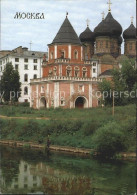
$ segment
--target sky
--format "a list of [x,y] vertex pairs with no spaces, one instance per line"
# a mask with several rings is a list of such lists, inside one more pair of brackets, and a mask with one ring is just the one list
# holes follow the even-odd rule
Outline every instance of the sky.
[[[104,10],[106,16],[108,12],[108,6],[107,2],[110,0],[0,0],[1,2],[1,39],[0,50],[11,50],[19,46],[28,47],[30,50],[30,41],[32,41],[31,50],[36,51],[47,51],[47,44],[51,43],[56,35],[66,16],[66,12],[68,12],[68,18],[70,21],[78,36],[86,29],[86,20],[89,19],[90,21],[89,28],[93,31],[96,26],[101,22],[102,18],[101,14]],[[131,16],[134,16],[134,26],[136,23],[136,0],[111,0],[112,3],[111,8],[111,12],[113,16],[121,25],[124,31],[131,23]],[[26,13],[44,13],[45,19],[14,19],[17,12]],[[123,45],[122,50],[123,52]]]

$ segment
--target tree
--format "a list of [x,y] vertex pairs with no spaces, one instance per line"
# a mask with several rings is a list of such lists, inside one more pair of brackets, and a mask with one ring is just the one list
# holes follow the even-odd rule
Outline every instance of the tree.
[[112,70],[112,74],[113,78],[112,81],[103,80],[103,82],[99,84],[99,88],[102,93],[107,92],[108,94],[107,98],[105,95],[105,100],[103,96],[102,98],[104,99],[105,103],[105,105],[112,105],[112,93],[114,90],[115,94],[114,93],[115,101],[115,105],[124,105],[129,103],[133,103],[135,100],[135,98],[131,97],[130,93],[133,91],[135,95],[136,94],[135,91],[137,87],[137,71],[135,68],[135,59],[131,59],[124,57],[120,62],[122,65],[121,69],[116,69],[116,68]]
[[104,158],[109,158],[113,157],[118,153],[122,152],[127,149],[127,144],[126,137],[125,137],[119,124],[115,122],[110,122],[105,125],[99,128],[95,133],[92,138],[93,143],[95,151],[97,152],[97,155],[102,156]]
[[20,95],[21,88],[19,87],[21,87],[20,78],[18,71],[13,69],[12,63],[7,63],[2,76],[1,81],[1,94],[3,94],[3,97],[4,101],[18,101],[18,99]]

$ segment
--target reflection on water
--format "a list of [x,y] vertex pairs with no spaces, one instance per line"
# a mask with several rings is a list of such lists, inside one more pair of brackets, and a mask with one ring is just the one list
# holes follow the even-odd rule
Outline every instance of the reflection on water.
[[52,153],[49,157],[42,151],[28,151],[22,148],[14,149],[3,146],[1,148],[1,169],[0,167],[2,189],[2,193],[10,193],[17,194],[21,193],[32,194],[48,194],[52,195],[55,194],[86,195],[127,195],[134,194],[135,190],[135,163],[131,162],[101,162],[88,158],[70,155],[57,153]]

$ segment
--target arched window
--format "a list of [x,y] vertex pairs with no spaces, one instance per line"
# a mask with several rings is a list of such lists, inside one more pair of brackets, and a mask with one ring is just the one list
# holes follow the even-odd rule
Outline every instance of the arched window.
[[74,52],[74,59],[78,59],[78,51],[76,49]]
[[83,78],[87,77],[87,69],[88,68],[84,67],[82,69],[82,74]]
[[53,59],[53,52],[50,53],[50,58]]
[[44,93],[44,86],[41,86],[41,93]]
[[61,58],[64,59],[65,57],[65,51],[63,50],[61,50]]
[[72,75],[72,70],[71,66],[67,66],[66,69],[66,76],[69,77]]
[[24,88],[24,95],[28,95],[28,87],[26,85]]
[[74,76],[77,77],[79,76],[79,67],[75,67],[74,70]]
[[36,79],[37,79],[37,74],[34,74],[33,78]]
[[24,81],[27,82],[28,82],[28,74],[25,74],[24,77]]
[[55,77],[57,73],[57,68],[56,65],[53,69],[53,73]]

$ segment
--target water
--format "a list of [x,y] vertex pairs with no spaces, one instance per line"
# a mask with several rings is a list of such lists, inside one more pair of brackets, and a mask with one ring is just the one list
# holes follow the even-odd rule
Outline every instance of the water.
[[1,146],[1,165],[0,169],[1,179],[1,189],[2,193],[9,194],[7,193],[16,194],[40,194],[55,195],[53,194],[66,195],[130,195],[134,194],[136,189],[135,178],[135,162],[115,161],[108,162],[104,162],[86,157],[82,157],[68,154],[56,153],[52,153],[48,155],[43,151],[37,151],[20,148],[13,148]]

